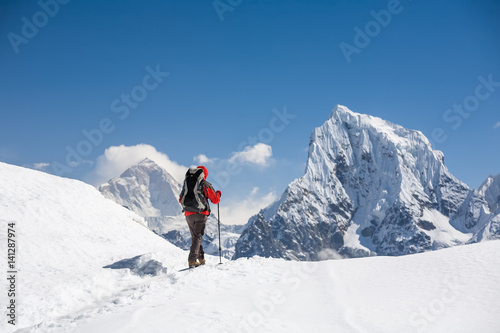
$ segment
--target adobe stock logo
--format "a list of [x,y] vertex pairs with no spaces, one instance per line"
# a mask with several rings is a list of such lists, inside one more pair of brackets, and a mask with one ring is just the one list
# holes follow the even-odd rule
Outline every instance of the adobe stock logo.
[[236,7],[240,6],[243,1],[244,0],[225,0],[227,1],[219,0],[214,0],[212,4],[221,22],[224,21],[224,16],[226,12],[232,12]]
[[377,37],[381,33],[382,29],[387,27],[391,22],[393,16],[401,13],[404,9],[399,0],[389,0],[387,4],[387,9],[383,9],[377,12],[373,10],[370,11],[370,15],[374,18],[365,24],[364,29],[356,26],[353,29],[355,33],[353,40],[353,45],[342,41],[339,46],[348,64],[352,62],[351,58],[353,54],[358,54],[370,44],[373,38]]
[[[260,129],[256,136],[250,135],[238,145],[238,152],[244,152],[249,147],[257,145],[261,145],[266,146],[272,142],[275,138],[276,134],[283,132],[293,119],[297,118],[297,114],[288,113],[286,106],[281,111],[275,108],[271,112],[275,115],[268,121],[268,126]],[[218,188],[225,189],[229,184],[232,177],[240,174],[243,170],[241,163],[238,159],[230,158],[224,162],[222,170],[220,170],[213,175],[213,183]]]
[[[55,161],[51,164],[55,175],[62,176],[73,171],[73,169],[85,162],[85,157],[89,156],[93,151],[97,147],[102,143],[106,135],[111,134],[116,128],[117,121],[107,117],[103,117],[97,124],[97,126],[89,130],[85,129],[81,131],[83,138],[73,147],[69,145],[65,146],[66,154],[65,163]],[[147,65],[145,69],[147,73],[143,77],[139,84],[134,86],[128,93],[121,93],[120,98],[116,98],[111,102],[110,109],[112,113],[117,114],[118,119],[123,121],[129,117],[131,110],[135,110],[149,95],[149,93],[158,88],[158,87],[170,73],[161,71],[159,63],[155,68]]]
[[[474,88],[474,93],[465,97],[462,103],[454,103],[452,108],[445,110],[442,117],[445,122],[452,125],[450,129],[457,130],[462,126],[464,119],[468,119],[471,115],[479,109],[481,102],[487,100],[496,90],[500,86],[500,82],[493,81],[492,74],[488,74],[487,79],[482,75],[478,77],[479,84]],[[449,138],[444,128],[435,128],[432,133],[432,140],[436,143],[444,143]]]
[[[316,273],[318,266],[316,262],[301,262],[301,265],[294,265],[282,273],[279,285],[280,287],[267,290],[263,287],[261,291],[256,292],[256,297],[254,303],[256,309],[252,312],[246,313],[238,325],[236,332],[241,333],[266,332],[268,328],[273,316],[280,307],[285,304],[288,299],[293,298],[295,294],[301,286],[303,282],[307,280]],[[269,282],[263,279],[259,281],[264,286]]]
[[6,35],[15,53],[19,54],[19,47],[22,43],[25,45],[38,34],[39,30],[47,25],[50,19],[55,17],[59,13],[60,5],[65,5],[71,1],[69,0],[39,0],[38,4],[41,10],[34,13],[30,21],[25,15],[21,19],[23,24],[20,31],[21,35],[11,32]]
[[448,282],[445,289],[442,289],[440,293],[425,306],[419,308],[419,310],[412,312],[409,318],[409,322],[411,326],[416,328],[418,332],[424,332],[428,331],[430,325],[437,320],[440,316],[445,314],[448,311],[450,311],[449,307],[463,295],[463,288],[457,284],[453,284]]

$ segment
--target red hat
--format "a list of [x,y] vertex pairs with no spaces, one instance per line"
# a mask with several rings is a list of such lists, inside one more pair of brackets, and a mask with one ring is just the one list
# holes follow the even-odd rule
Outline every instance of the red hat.
[[208,175],[208,171],[205,166],[199,166],[196,168],[201,168],[203,170],[204,174],[204,178],[206,181],[206,179]]

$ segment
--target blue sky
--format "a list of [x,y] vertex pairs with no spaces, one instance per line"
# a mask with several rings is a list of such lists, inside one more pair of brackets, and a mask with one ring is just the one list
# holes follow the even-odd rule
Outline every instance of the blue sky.
[[[193,159],[201,154],[214,161],[208,162],[209,170],[221,173],[230,159],[241,161],[241,169],[223,189],[231,219],[237,220],[236,210],[250,212],[281,194],[289,182],[303,174],[310,132],[325,121],[335,104],[342,104],[357,112],[371,114],[422,132],[445,154],[446,163],[451,172],[470,186],[477,187],[490,174],[500,174],[500,35],[500,3],[496,1],[251,1],[247,0],[137,1],[4,1],[0,3],[0,113],[0,161],[39,168],[54,173],[54,165],[67,166],[63,175],[95,184],[116,173],[129,162],[149,151],[174,169],[198,163]],[[66,161],[68,147],[85,153],[78,165],[69,165]],[[285,111],[295,117],[284,124],[272,120]],[[87,139],[82,132],[93,133],[94,144],[81,144]],[[346,44],[357,51],[346,56]],[[272,150],[258,144],[259,135]],[[471,111],[453,107],[465,103]],[[368,32],[364,40],[356,31]]]

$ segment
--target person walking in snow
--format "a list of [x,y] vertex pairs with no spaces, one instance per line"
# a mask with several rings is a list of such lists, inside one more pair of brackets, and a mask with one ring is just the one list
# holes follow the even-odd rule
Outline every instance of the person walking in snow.
[[179,201],[182,205],[186,220],[191,234],[192,242],[188,259],[189,268],[193,268],[205,264],[204,252],[202,244],[202,238],[203,237],[207,219],[210,214],[210,207],[209,200],[215,204],[220,203],[221,191],[215,191],[212,185],[206,180],[208,173],[206,167],[202,166],[188,169],[180,196]]

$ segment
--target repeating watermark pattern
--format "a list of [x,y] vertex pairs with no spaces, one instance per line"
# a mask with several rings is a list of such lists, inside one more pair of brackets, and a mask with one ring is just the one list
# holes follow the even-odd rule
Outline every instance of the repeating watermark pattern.
[[437,297],[431,300],[428,305],[420,308],[416,311],[410,314],[409,322],[412,327],[416,328],[417,332],[425,332],[430,324],[436,321],[440,315],[442,315],[450,305],[458,300],[463,290],[456,284],[452,284],[449,282]]
[[8,222],[6,227],[7,235],[7,272],[6,272],[8,284],[7,283],[7,288],[8,303],[6,307],[7,311],[8,323],[12,325],[16,325],[16,314],[17,310],[16,307],[16,303],[17,283],[16,285],[17,277],[17,273],[16,258],[17,258],[16,223],[14,222]]
[[[247,147],[254,146],[260,143],[269,144],[274,140],[276,134],[283,132],[293,119],[297,118],[297,114],[288,113],[286,105],[282,111],[275,108],[272,111],[274,116],[270,119],[267,127],[263,127],[256,135],[250,135],[238,145],[237,150],[239,153],[244,152]],[[216,172],[213,178],[214,183],[217,187],[222,189],[227,187],[230,183],[231,177],[239,175],[243,170],[241,161],[236,158],[229,158],[218,172]]]
[[[102,143],[105,135],[112,133],[117,128],[112,119],[106,117],[100,120],[95,128],[89,130],[85,129],[81,132],[84,138],[73,147],[69,145],[65,146],[66,154],[65,163],[55,161],[51,164],[55,174],[61,176],[67,173],[71,173],[73,169],[85,162],[84,158],[90,155],[96,147]],[[170,73],[161,71],[158,63],[155,68],[148,66],[145,68],[147,73],[143,78],[141,84],[134,86],[129,93],[123,93],[120,97],[113,100],[110,106],[111,112],[117,114],[119,119],[123,121],[130,115],[131,111],[137,108],[147,97],[148,93],[156,89]]]
[[266,320],[272,317],[276,310],[287,301],[287,292],[292,293],[296,292],[303,282],[309,279],[316,271],[318,266],[316,262],[302,262],[301,265],[290,265],[292,266],[291,270],[288,270],[283,273],[280,280],[280,285],[282,289],[278,288],[265,292],[258,293],[258,299],[254,301],[255,310],[245,315],[243,319],[239,324],[237,328],[238,333],[264,332],[267,328]]
[[220,21],[224,21],[224,16],[226,12],[232,12],[236,7],[240,6],[243,1],[243,0],[216,0],[212,2],[213,7],[217,14],[220,20]]
[[15,53],[18,54],[20,50],[19,48],[21,44],[25,45],[38,34],[39,30],[47,25],[49,21],[57,15],[60,10],[60,6],[68,4],[71,0],[41,0],[37,2],[41,9],[33,14],[30,20],[25,16],[21,17],[22,24],[19,35],[13,32],[8,32],[7,37]]
[[[457,130],[462,126],[464,119],[468,119],[471,115],[479,109],[481,102],[489,99],[496,90],[497,87],[500,87],[500,82],[493,81],[492,74],[488,74],[487,79],[483,76],[478,77],[479,84],[475,86],[474,93],[465,97],[462,103],[454,103],[452,107],[445,110],[442,117],[445,123],[450,124],[451,129]],[[444,128],[439,127],[434,129],[432,132],[432,140],[436,143],[444,143],[449,138]]]
[[366,48],[371,42],[375,38],[381,33],[383,29],[388,27],[392,20],[393,16],[400,14],[404,9],[403,5],[401,4],[399,0],[389,0],[386,7],[388,9],[384,9],[377,11],[371,10],[370,15],[374,18],[365,24],[363,29],[356,25],[353,29],[355,33],[353,40],[353,45],[346,42],[341,42],[339,46],[348,64],[352,63],[352,58],[353,54],[360,54],[362,50]]

